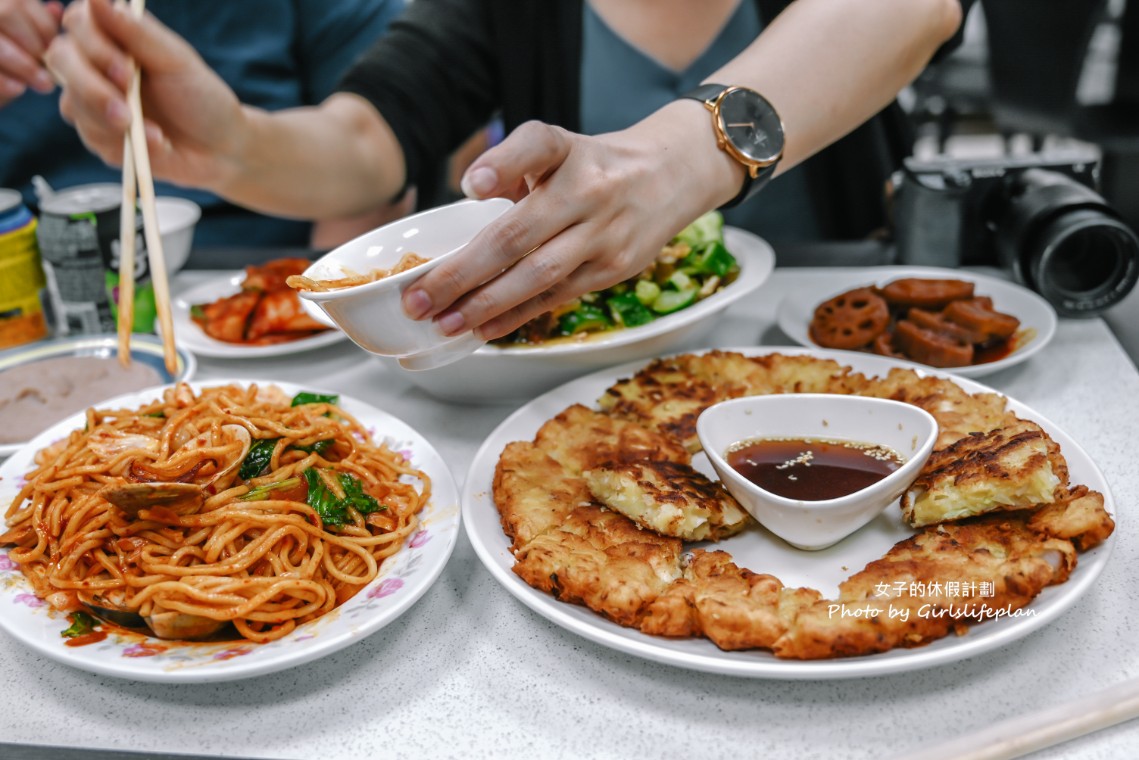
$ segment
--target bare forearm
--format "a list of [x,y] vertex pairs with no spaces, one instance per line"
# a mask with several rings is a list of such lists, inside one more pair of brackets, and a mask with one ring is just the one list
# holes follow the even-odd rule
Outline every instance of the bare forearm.
[[[842,137],[882,109],[922,70],[938,47],[951,37],[962,21],[958,0],[796,0],[742,53],[705,81],[751,87],[765,96],[778,111],[785,127],[785,150],[776,174],[787,170]],[[742,178],[741,166],[716,147],[704,108],[693,100],[677,100],[630,128],[630,137],[669,152],[682,176],[690,177],[684,209],[678,218],[687,218],[728,201],[737,194]]]
[[773,104],[784,122],[786,143],[780,170],[788,169],[833,142],[882,109],[920,73],[938,47],[951,37],[961,23],[961,10],[957,0],[796,0],[741,54],[710,77],[709,81],[748,86],[760,92]]
[[235,203],[270,214],[311,219],[338,218],[362,213],[389,203],[403,186],[405,172],[402,151],[390,128],[372,107],[353,95],[336,95],[319,106],[270,113],[244,105],[239,139],[235,139],[212,190]]

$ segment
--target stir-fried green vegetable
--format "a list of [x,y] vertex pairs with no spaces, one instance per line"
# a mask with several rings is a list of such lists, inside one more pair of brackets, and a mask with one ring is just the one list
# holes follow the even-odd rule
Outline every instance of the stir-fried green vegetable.
[[[341,525],[351,522],[350,509],[365,514],[385,509],[376,499],[364,492],[362,483],[350,474],[326,470],[323,474],[315,468],[304,470],[304,476],[308,486],[307,502],[320,516],[324,525]],[[333,478],[345,496],[339,497],[325,482],[324,477]]]
[[[261,439],[254,441],[238,472],[239,477],[244,480],[252,479],[264,473],[270,463],[279,438],[270,439]],[[297,450],[307,453],[314,453],[322,454],[334,443],[333,439],[318,440],[310,445],[298,445],[290,446],[290,450]]]
[[304,404],[323,403],[334,405],[338,404],[339,400],[339,395],[328,395],[309,392],[300,392],[292,399],[291,406],[296,407]]
[[723,244],[723,215],[714,211],[700,217],[678,234],[663,250],[652,266],[636,277],[601,291],[591,292],[568,304],[527,323],[510,334],[494,341],[499,344],[540,344],[548,340],[647,324],[662,316],[681,310],[713,294],[733,281],[739,274],[738,262]]
[[62,631],[60,635],[66,638],[75,638],[89,634],[93,632],[99,624],[99,621],[92,616],[84,612],[78,611],[69,614],[68,619],[71,625]]

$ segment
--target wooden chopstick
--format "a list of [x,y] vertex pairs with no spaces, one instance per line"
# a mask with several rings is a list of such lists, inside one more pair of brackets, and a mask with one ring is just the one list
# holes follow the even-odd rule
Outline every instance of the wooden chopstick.
[[[129,151],[124,150],[124,173],[127,165],[126,152],[131,155],[141,210],[150,272],[163,348],[165,367],[173,375],[178,370],[168,281],[162,244],[158,223],[153,178],[148,154],[140,91],[140,74],[136,65],[135,72],[128,95],[128,103],[131,119],[124,145]],[[140,18],[145,10],[145,0],[131,0],[131,11]],[[126,214],[126,182],[124,179],[124,209],[122,219]],[[128,234],[134,238],[133,213]],[[130,242],[132,275],[134,242]],[[120,316],[120,342],[122,341],[123,321]],[[131,307],[133,323],[133,280]],[[128,233],[125,226],[119,235]],[[130,205],[133,211],[133,191]],[[126,329],[129,333],[131,327],[128,322]]]
[[[131,364],[130,344],[134,319],[134,278],[136,250],[136,181],[129,133],[124,133],[124,140],[122,175],[122,202],[120,220],[120,250],[118,296],[118,353],[120,364],[125,368],[129,368]],[[136,69],[132,79],[132,90],[136,86],[138,75]]]
[[1139,717],[1139,679],[1134,678],[1106,689],[1042,711],[1009,719],[974,733],[900,757],[906,760],[1008,760],[1071,740]]

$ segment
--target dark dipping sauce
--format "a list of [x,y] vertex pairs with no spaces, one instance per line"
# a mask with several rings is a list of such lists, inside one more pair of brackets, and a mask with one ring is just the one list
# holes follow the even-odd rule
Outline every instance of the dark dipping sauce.
[[820,501],[846,496],[874,484],[901,467],[903,460],[895,451],[883,446],[857,442],[817,439],[755,439],[738,443],[728,451],[727,460],[730,466],[751,482],[770,492],[786,498],[807,501]]

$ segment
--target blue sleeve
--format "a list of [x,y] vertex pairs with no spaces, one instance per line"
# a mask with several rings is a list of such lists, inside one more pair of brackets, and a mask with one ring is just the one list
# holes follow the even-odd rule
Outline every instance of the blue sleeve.
[[303,85],[306,102],[314,104],[323,100],[334,91],[343,74],[368,47],[383,35],[391,21],[402,13],[406,0],[293,0],[296,14],[298,67],[304,78]]

